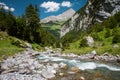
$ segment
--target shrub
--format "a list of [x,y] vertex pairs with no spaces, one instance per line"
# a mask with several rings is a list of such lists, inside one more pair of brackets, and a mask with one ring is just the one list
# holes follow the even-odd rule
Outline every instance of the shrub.
[[83,39],[82,39],[80,43],[80,47],[87,47],[88,46],[87,41],[85,38]]
[[26,48],[27,46],[24,42],[18,39],[14,40],[15,39],[11,40],[11,43],[16,46]]
[[113,38],[112,43],[119,43],[120,41],[120,34],[115,34]]
[[92,33],[91,36],[95,39],[93,40],[100,41],[102,40],[98,34],[96,33]]
[[105,38],[107,38],[111,36],[111,32],[109,28],[106,28]]

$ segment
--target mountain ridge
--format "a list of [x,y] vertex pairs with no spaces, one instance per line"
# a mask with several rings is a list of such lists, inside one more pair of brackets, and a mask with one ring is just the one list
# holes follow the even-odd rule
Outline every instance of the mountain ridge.
[[75,13],[75,12],[71,7],[70,9],[56,16],[53,16],[53,15],[45,18],[41,20],[41,23],[47,23],[51,21],[54,21],[52,22],[56,21],[60,21],[58,22],[63,21],[65,21],[72,17]]

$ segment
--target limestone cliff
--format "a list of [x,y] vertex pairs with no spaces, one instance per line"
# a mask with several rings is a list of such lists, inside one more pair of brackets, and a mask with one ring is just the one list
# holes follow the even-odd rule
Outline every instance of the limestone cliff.
[[71,19],[70,19],[62,25],[61,31],[60,34],[61,38],[63,36],[70,31],[73,30],[77,31],[81,29],[81,30],[85,30],[90,26],[96,23],[96,22],[100,22],[101,23],[102,21],[115,14],[115,13],[120,11],[120,0],[88,0],[87,4],[73,15]]

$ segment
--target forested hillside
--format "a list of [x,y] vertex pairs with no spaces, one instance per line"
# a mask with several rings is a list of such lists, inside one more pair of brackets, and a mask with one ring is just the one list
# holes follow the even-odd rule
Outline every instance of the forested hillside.
[[27,6],[25,12],[26,13],[22,13],[24,14],[18,17],[14,16],[12,12],[7,10],[4,10],[1,6],[0,11],[0,31],[3,31],[8,33],[9,35],[14,36],[23,40],[25,40],[31,43],[37,43],[41,45],[42,46],[47,46],[54,45],[54,47],[56,46],[56,42],[57,42],[53,35],[46,30],[42,28],[40,23],[39,14],[38,15],[39,10],[37,6],[35,5],[30,4],[30,5]]

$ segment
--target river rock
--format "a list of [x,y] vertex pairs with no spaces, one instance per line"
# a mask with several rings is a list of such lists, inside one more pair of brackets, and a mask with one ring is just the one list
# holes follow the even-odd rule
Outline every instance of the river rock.
[[72,67],[68,73],[70,74],[74,74],[78,72],[79,71],[79,67]]
[[0,75],[0,80],[48,80],[44,78],[39,74],[32,74],[34,75],[29,74],[25,75],[27,74],[22,75],[24,74],[20,74],[16,72],[12,73],[4,74]]
[[79,71],[79,67],[72,67],[70,71],[74,72],[78,72]]
[[119,45],[115,44],[114,43],[113,48],[119,48]]
[[67,56],[72,57],[77,57],[79,55],[73,54],[75,53],[71,53]]
[[8,70],[8,69],[13,67],[14,65],[15,67],[15,61],[16,63],[15,59],[14,59],[11,57],[9,58],[8,59],[3,61],[1,64],[1,69],[3,69]]
[[41,54],[38,52],[32,52],[31,55],[33,56],[37,56]]
[[43,74],[41,75],[47,79],[50,79],[55,77],[54,73],[51,73],[51,72],[44,69],[43,69],[41,74]]
[[59,73],[60,76],[63,76],[65,74],[63,73]]
[[109,52],[108,54],[107,52],[102,55],[104,56],[109,56]]
[[45,66],[47,67],[47,71],[52,72],[50,73],[56,74],[56,71],[53,66]]
[[63,78],[60,79],[62,80],[68,80],[68,78],[67,77],[63,77]]
[[62,62],[59,64],[60,68],[62,68],[66,69],[67,66],[68,65]]
[[59,68],[59,64],[55,63],[54,62],[53,66],[56,70],[57,69]]
[[120,58],[118,58],[117,61],[117,63],[120,63]]
[[97,53],[94,49],[91,53],[91,54],[96,55]]
[[27,47],[28,48],[32,49],[32,45],[29,43],[25,43]]
[[79,80],[85,80],[85,79],[82,75]]

